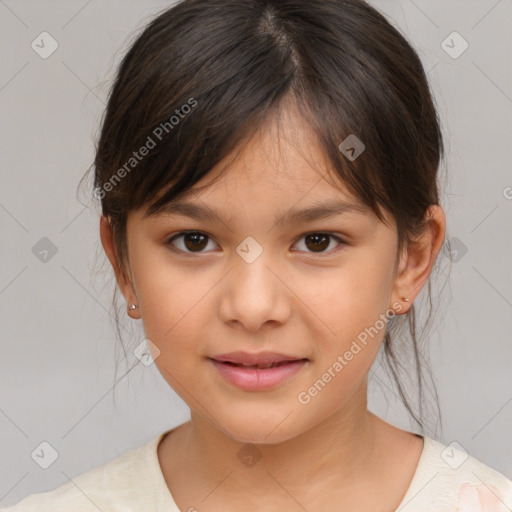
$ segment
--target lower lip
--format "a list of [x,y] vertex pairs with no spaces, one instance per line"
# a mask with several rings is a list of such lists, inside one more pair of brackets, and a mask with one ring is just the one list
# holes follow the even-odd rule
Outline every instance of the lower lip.
[[246,390],[257,391],[270,389],[280,384],[301,370],[307,361],[303,360],[294,361],[271,368],[263,369],[252,368],[232,365],[211,359],[210,360],[224,378],[232,384],[242,389]]

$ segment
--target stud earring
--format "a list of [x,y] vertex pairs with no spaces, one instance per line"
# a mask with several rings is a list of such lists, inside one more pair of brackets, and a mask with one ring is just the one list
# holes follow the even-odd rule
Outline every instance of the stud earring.
[[130,310],[134,310],[138,308],[139,307],[135,304],[131,304],[128,309]]
[[402,297],[402,301],[403,300],[407,302],[411,302],[412,301],[408,298],[404,297]]

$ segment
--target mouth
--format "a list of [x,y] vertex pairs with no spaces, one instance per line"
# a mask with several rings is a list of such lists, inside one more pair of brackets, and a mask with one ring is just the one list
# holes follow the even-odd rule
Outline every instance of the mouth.
[[217,361],[234,365],[243,366],[254,366],[263,368],[278,365],[285,364],[293,361],[306,360],[306,358],[274,352],[265,351],[256,353],[237,351],[213,356],[210,358]]
[[309,359],[273,353],[265,353],[253,354],[238,352],[208,358],[213,365],[222,377],[231,384],[241,389],[249,391],[261,391],[273,388],[283,383],[304,368],[309,361]]
[[284,365],[293,363],[299,361],[307,361],[307,359],[299,359],[301,360],[281,361],[265,364],[259,364],[251,365],[239,363],[234,363],[230,361],[217,361],[225,364],[236,367],[246,368],[259,369],[266,369],[273,368]]

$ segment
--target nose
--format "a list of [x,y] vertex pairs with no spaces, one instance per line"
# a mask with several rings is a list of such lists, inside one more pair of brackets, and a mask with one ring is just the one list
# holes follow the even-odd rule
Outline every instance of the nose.
[[224,322],[243,326],[247,331],[254,332],[260,331],[266,324],[274,326],[285,323],[290,314],[290,305],[289,294],[293,293],[286,287],[284,276],[279,276],[279,269],[277,265],[273,264],[264,251],[256,260],[249,263],[240,257],[236,256],[234,266],[226,277],[221,299],[220,314]]

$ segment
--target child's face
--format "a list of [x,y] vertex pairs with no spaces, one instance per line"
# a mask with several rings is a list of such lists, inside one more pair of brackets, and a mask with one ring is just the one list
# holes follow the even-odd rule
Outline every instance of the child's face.
[[[248,144],[238,160],[216,183],[185,201],[214,210],[222,220],[199,220],[179,215],[143,219],[141,210],[130,213],[127,226],[128,248],[134,289],[146,336],[160,349],[155,362],[161,374],[192,410],[242,442],[268,443],[286,440],[307,431],[334,414],[352,414],[366,410],[366,377],[382,342],[392,307],[399,313],[401,306],[393,289],[397,251],[396,225],[392,219],[390,229],[369,210],[348,212],[318,220],[276,224],[274,219],[295,210],[337,201],[357,202],[345,189],[328,179],[321,154],[299,117],[285,123],[286,135],[278,140],[276,131],[268,127]],[[235,351],[257,353],[268,350],[308,361],[296,365],[295,373],[265,389],[245,388],[228,380],[210,358]],[[173,235],[183,230],[200,231],[208,238],[181,237],[168,244]],[[252,382],[247,370],[240,369],[237,382]],[[290,142],[292,128],[298,149],[309,158],[305,161]],[[333,237],[321,238],[327,232],[340,237],[345,243],[341,244]],[[211,181],[208,175],[198,185]]]

